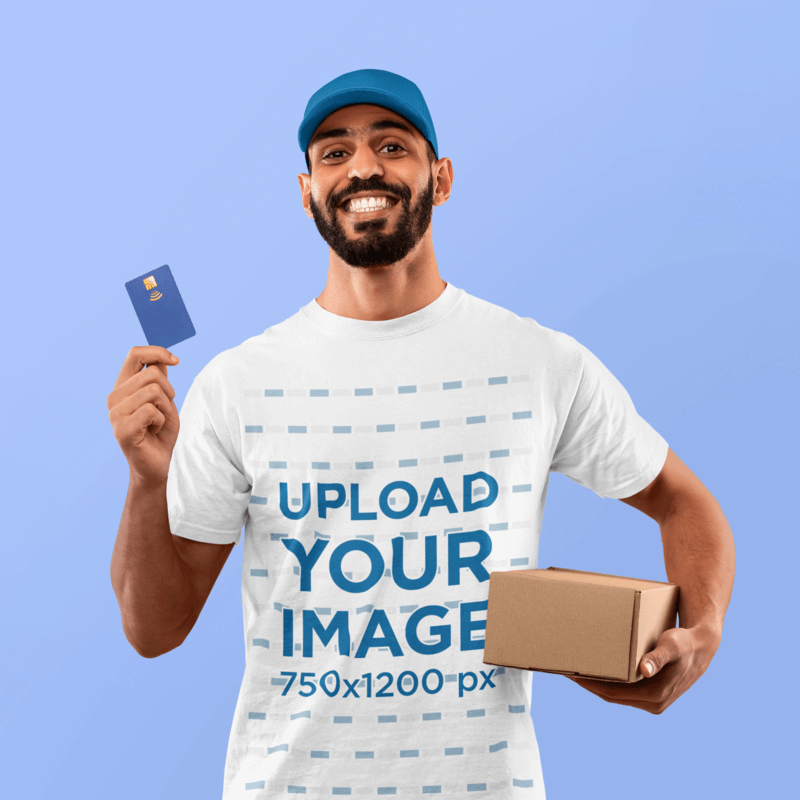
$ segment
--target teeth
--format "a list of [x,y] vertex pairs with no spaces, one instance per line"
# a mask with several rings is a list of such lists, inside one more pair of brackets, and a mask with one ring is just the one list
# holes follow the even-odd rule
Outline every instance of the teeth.
[[367,198],[360,198],[349,201],[345,209],[351,212],[363,212],[381,208],[387,208],[392,206],[395,202],[391,198],[385,197],[369,197]]

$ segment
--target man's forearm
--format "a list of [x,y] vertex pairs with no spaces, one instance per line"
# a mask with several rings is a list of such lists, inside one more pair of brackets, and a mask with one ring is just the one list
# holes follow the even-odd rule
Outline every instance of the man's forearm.
[[683,495],[673,503],[670,512],[660,526],[668,581],[680,585],[679,608],[680,628],[694,627],[707,628],[717,639],[721,638],[724,617],[731,597],[735,567],[735,551],[732,531],[716,499],[708,491]]
[[193,590],[188,571],[175,546],[169,526],[165,484],[146,486],[136,483],[132,478],[129,488],[111,560],[111,580],[120,608],[125,635],[141,656],[154,657],[179,646],[186,634],[186,623],[190,616],[194,600]]

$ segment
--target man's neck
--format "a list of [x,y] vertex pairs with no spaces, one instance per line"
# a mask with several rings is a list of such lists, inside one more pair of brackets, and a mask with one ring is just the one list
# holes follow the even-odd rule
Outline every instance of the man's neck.
[[375,321],[393,319],[408,315],[429,305],[441,295],[448,284],[440,277],[434,257],[425,268],[405,267],[401,264],[372,268],[355,268],[345,265],[330,264],[326,287],[316,300],[323,309],[337,315],[354,319]]

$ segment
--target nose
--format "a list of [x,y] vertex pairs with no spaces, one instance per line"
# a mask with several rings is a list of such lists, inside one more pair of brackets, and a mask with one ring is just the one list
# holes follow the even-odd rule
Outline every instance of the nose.
[[383,168],[377,156],[367,143],[357,146],[348,166],[348,178],[358,177],[362,180],[366,180],[373,175],[383,175]]

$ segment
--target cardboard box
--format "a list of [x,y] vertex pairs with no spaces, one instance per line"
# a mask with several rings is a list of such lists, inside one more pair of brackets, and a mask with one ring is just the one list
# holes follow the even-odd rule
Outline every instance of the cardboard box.
[[545,569],[495,571],[490,574],[483,663],[631,684],[645,677],[637,670],[642,657],[654,648],[658,637],[666,630],[676,627],[679,592],[677,584],[552,567]]

